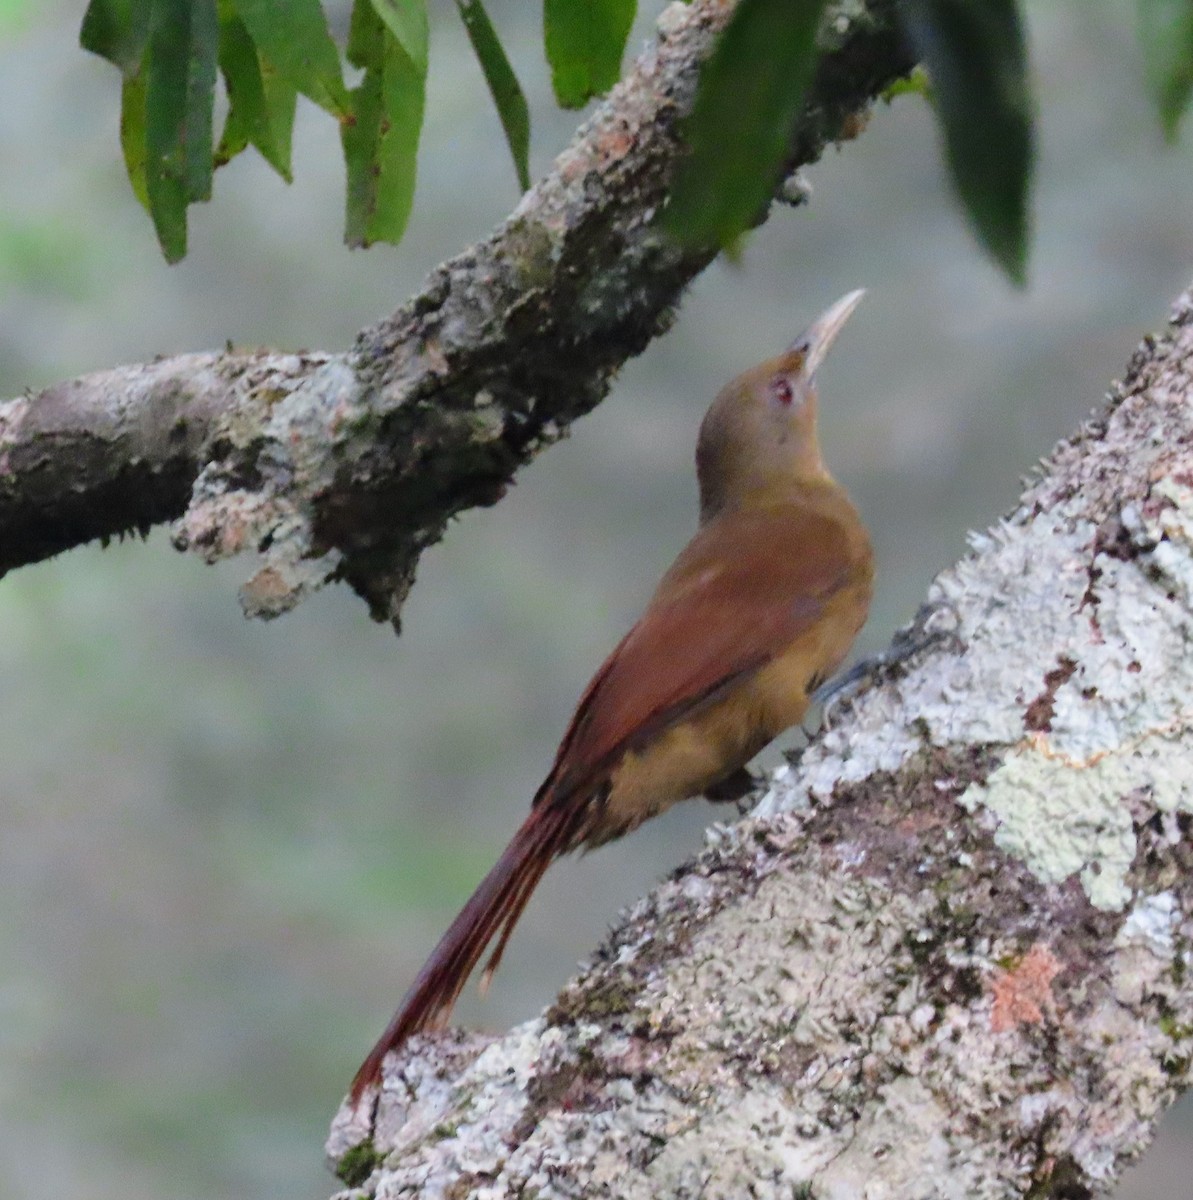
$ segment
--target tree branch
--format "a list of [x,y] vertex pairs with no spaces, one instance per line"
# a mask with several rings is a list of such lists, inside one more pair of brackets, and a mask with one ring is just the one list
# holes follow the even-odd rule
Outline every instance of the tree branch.
[[[578,132],[570,147],[490,238],[432,272],[423,291],[388,319],[361,333],[351,353],[333,355],[195,354],[93,375],[0,406],[0,573],[76,544],[177,518],[175,541],[212,559],[259,549],[266,559],[241,593],[247,612],[264,616],[280,614],[328,579],[347,579],[379,618],[397,621],[421,553],[462,509],[499,499],[516,471],[602,399],[617,368],[665,328],[685,286],[713,257],[709,252],[683,252],[659,236],[653,223],[682,150],[679,126],[690,108],[700,65],[733,9],[729,0],[699,0],[665,10],[655,43]],[[829,142],[854,133],[859,110],[913,64],[896,30],[894,0],[840,1],[830,6],[822,38],[825,55],[793,141],[791,168],[815,161]]]
[[328,1150],[354,1188],[344,1196],[816,1197],[820,1200],[1091,1196],[1103,1192],[1150,1138],[1157,1116],[1187,1083],[1193,1039],[1193,986],[1187,961],[1193,932],[1193,659],[1193,291],[1178,300],[1168,334],[1142,345],[1105,413],[1060,447],[1010,517],[973,541],[973,553],[933,583],[924,622],[956,636],[847,702],[797,765],[780,771],[758,811],[638,905],[546,1015],[501,1037],[419,1038],[390,1059],[376,1113],[341,1111]]
[[231,360],[215,354],[189,354],[145,364],[94,373],[0,405],[0,574],[91,540],[149,528],[181,513],[202,463],[212,423],[231,403]]

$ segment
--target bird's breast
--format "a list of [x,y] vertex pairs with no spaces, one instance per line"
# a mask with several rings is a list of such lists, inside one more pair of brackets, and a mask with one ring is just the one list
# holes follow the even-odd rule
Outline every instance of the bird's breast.
[[646,745],[627,751],[611,774],[608,787],[583,840],[591,848],[619,837],[683,799],[698,796],[753,758],[769,742],[802,719],[808,707],[810,690],[838,669],[866,616],[871,581],[867,575],[840,589],[827,603],[824,614],[764,665],[736,685],[728,695],[662,731]]

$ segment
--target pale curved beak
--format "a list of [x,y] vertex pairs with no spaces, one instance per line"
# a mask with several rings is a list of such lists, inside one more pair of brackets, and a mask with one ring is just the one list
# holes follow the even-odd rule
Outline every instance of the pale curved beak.
[[789,347],[789,351],[799,351],[805,355],[804,373],[808,378],[812,377],[845,324],[865,294],[865,289],[857,289],[849,293],[832,305],[801,335]]

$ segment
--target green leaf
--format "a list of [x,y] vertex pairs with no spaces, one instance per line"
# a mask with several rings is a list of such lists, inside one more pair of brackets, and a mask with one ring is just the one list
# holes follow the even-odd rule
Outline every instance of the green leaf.
[[665,225],[683,244],[725,246],[756,221],[776,187],[789,152],[794,126],[817,62],[816,39],[824,0],[742,0],[702,72],[693,111],[684,129],[691,151],[679,170],[669,206],[664,214]]
[[362,82],[350,93],[351,115],[342,123],[341,132],[348,177],[345,242],[360,248],[379,240],[398,242],[405,228],[412,204],[416,174],[417,152],[425,99],[425,73],[371,9],[371,0],[356,0],[350,37],[350,55],[366,70]]
[[1148,83],[1158,108],[1165,137],[1170,143],[1176,140],[1179,124],[1193,94],[1193,0],[1139,0],[1139,16],[1140,34]]
[[219,35],[215,0],[154,0],[145,60],[145,181],[149,207],[163,252],[170,263],[179,260],[186,253],[186,208],[189,202],[209,199],[213,169],[212,118]]
[[120,139],[128,177],[136,198],[148,212],[150,207],[146,179],[146,152],[145,77],[143,71],[124,79],[121,102]]
[[530,187],[528,160],[530,133],[530,120],[527,102],[508,58],[481,0],[457,0],[460,13],[498,112],[513,159],[520,186],[524,192]]
[[349,35],[345,53],[349,62],[362,70],[379,63],[381,41],[383,26],[372,5],[370,0],[354,0],[350,18]]
[[229,11],[221,14],[219,64],[225,80],[229,101],[229,110],[220,144],[216,154],[216,165],[223,165],[251,143],[287,182],[291,181],[291,137],[297,92],[292,84],[280,78],[276,71],[260,60],[256,47],[242,21]]
[[296,109],[297,91],[292,83],[281,76],[270,63],[262,61],[260,65],[267,117],[272,134],[272,150],[267,151],[265,146],[253,141],[257,148],[287,182],[291,181],[291,153],[292,133]]
[[127,78],[134,75],[140,66],[148,36],[152,0],[91,0],[85,13],[80,32],[80,43],[83,48],[102,57],[115,64]]
[[636,0],[544,0],[545,46],[552,73],[552,82],[558,102],[564,108],[582,108],[590,99],[607,91],[619,78],[623,53],[636,12]]
[[320,0],[235,0],[235,7],[263,59],[271,63],[280,76],[317,104],[338,118],[346,117],[350,106],[341,71],[338,51],[330,35]]
[[425,74],[428,62],[429,35],[425,0],[372,0],[373,9],[398,42],[413,64]]
[[928,70],[945,139],[946,155],[955,185],[978,238],[1014,283],[1024,284],[1028,246],[1028,201],[1034,154],[1032,107],[1023,32],[1015,0],[905,0],[902,12],[907,32]]

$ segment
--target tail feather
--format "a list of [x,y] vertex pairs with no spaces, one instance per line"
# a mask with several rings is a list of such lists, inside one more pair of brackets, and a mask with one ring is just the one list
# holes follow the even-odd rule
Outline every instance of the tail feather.
[[493,975],[512,930],[541,877],[554,858],[569,847],[575,816],[569,806],[537,805],[435,947],[383,1034],[360,1067],[349,1090],[349,1101],[355,1106],[368,1087],[379,1082],[384,1057],[416,1032],[443,1028],[465,983],[490,942],[501,930],[498,944],[486,968],[485,982]]
[[518,885],[516,891],[509,899],[502,917],[504,926],[496,944],[483,971],[480,986],[483,994],[499,967],[506,946],[513,931],[532,894],[549,864],[549,860],[543,859],[535,863]]

